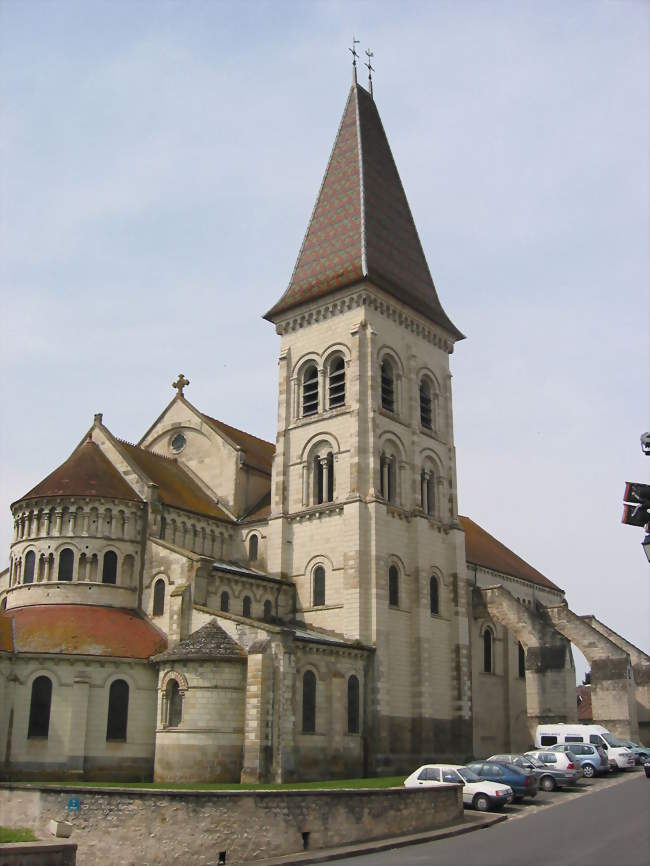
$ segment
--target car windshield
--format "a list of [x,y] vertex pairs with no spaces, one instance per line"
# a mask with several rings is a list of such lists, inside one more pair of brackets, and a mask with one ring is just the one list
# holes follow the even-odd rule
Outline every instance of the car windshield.
[[480,777],[470,769],[467,767],[463,767],[458,769],[459,774],[462,776],[465,781],[470,782],[478,782],[482,781]]
[[529,757],[528,759],[533,766],[533,767],[538,768],[544,768],[544,764],[539,760],[538,759],[533,757]]
[[613,747],[624,747],[626,744],[614,736],[608,733],[605,733],[601,735],[608,744]]

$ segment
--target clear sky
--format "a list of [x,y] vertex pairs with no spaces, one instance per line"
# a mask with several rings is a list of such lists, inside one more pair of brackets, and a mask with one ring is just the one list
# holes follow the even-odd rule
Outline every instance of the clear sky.
[[187,395],[201,410],[268,439],[275,439],[277,335],[261,317],[286,288],[344,106],[350,81],[349,46],[353,31],[375,55],[375,95],[442,303],[466,337],[452,357],[460,509],[566,590],[575,612],[594,614],[649,652],[649,567],[641,549],[642,530],[620,525],[624,481],[649,479],[650,459],[642,457],[638,436],[649,428],[649,269],[648,58],[650,3],[642,2],[353,2],[220,2],[0,0],[0,155],[3,402],[0,432],[0,552],[8,562],[11,503],[66,459],[100,410],[115,435],[136,441],[172,396],[171,383],[180,370],[192,380]]

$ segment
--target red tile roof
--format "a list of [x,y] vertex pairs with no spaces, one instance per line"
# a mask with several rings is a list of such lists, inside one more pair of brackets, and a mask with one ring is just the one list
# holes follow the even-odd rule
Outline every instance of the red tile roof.
[[13,641],[10,617],[0,614],[0,652],[13,652]]
[[205,414],[200,413],[204,420],[215,429],[226,436],[245,452],[245,463],[266,473],[271,474],[272,462],[276,448],[275,444],[259,438],[239,429],[235,428]]
[[300,304],[322,297],[365,278],[437,323],[456,339],[464,338],[446,315],[439,301],[407,200],[374,99],[359,85],[352,87],[317,200],[288,289],[265,317],[270,320]]
[[559,587],[530,565],[468,517],[458,516],[465,533],[466,558],[468,562],[548,588],[559,591],[563,591]]
[[157,487],[161,502],[170,506],[217,518],[224,521],[233,522],[229,515],[204,491],[178,463],[175,459],[166,457],[127,442],[117,440],[127,455]]
[[136,612],[124,609],[82,605],[53,604],[28,606],[6,610],[0,617],[0,622],[13,622],[15,651],[28,653],[90,655],[126,658],[145,659],[166,649],[167,641],[163,634]]
[[126,500],[139,500],[138,495],[104,454],[99,446],[87,439],[78,447],[66,461],[21,498],[26,499],[55,496],[94,496]]

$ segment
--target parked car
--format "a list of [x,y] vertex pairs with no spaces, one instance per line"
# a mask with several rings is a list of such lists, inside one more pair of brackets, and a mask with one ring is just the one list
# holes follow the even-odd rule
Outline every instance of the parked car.
[[581,766],[583,775],[588,778],[592,778],[596,775],[606,774],[610,772],[609,760],[607,754],[599,747],[592,744],[580,743],[571,743],[569,744],[560,744],[550,747],[547,751],[556,751],[571,752],[575,757]]
[[632,752],[635,757],[635,763],[642,766],[646,760],[650,759],[650,747],[640,745],[632,741],[628,741],[622,740],[628,749]]
[[[562,751],[558,752],[549,749],[525,753],[530,757],[535,758],[550,770],[553,769],[558,771],[558,777],[553,779],[555,783],[553,785],[547,777],[543,789],[548,791],[553,790],[559,784],[576,784],[578,779],[582,777],[582,769],[575,755],[570,751]],[[553,773],[548,774],[553,777]]]
[[645,763],[644,761],[644,768],[645,774],[647,778],[650,778],[650,761],[646,761]]
[[526,755],[507,754],[493,756],[486,760],[490,761],[505,762],[529,769],[535,774],[540,789],[546,791],[552,791],[559,787],[576,782],[578,774],[576,770],[565,769],[551,762],[543,762],[532,756]]
[[635,762],[634,756],[624,743],[601,725],[593,724],[566,724],[544,724],[536,726],[535,735],[535,744],[536,748],[550,747],[557,744],[589,743],[600,747],[607,753],[610,766],[616,769],[626,769],[634,766]]
[[506,784],[500,784],[485,780],[473,773],[466,767],[458,765],[424,765],[409,776],[404,782],[404,786],[409,788],[458,784],[463,785],[463,806],[471,806],[480,811],[487,811],[501,808],[513,800],[513,790]]
[[538,791],[538,783],[533,771],[507,763],[500,763],[485,760],[468,763],[467,767],[480,778],[507,785],[512,789],[514,801],[519,800],[526,796],[535,797]]

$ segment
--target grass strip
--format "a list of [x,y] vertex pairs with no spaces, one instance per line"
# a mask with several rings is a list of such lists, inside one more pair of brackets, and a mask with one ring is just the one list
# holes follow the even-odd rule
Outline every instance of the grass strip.
[[72,781],[68,780],[56,781],[52,780],[36,781],[31,780],[26,784],[41,788],[49,787],[116,788],[147,790],[236,791],[249,790],[291,790],[380,788],[401,787],[405,776],[395,776],[393,777],[379,777],[355,779],[343,779],[288,783],[258,783],[254,784],[228,783],[163,783],[141,782],[99,781]]
[[0,826],[0,843],[32,842],[37,840],[37,838],[32,831],[26,828],[10,828]]

